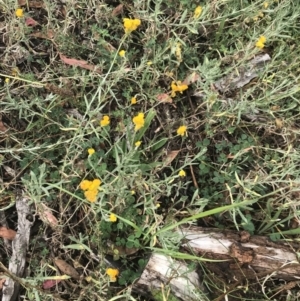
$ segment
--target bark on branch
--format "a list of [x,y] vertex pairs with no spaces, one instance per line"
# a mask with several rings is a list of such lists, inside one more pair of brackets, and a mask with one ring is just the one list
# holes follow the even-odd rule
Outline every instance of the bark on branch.
[[[211,272],[228,284],[237,282],[241,283],[245,280],[253,280],[258,281],[267,277],[289,281],[300,280],[300,265],[297,258],[296,252],[300,244],[288,242],[272,242],[267,237],[259,236],[250,236],[247,232],[243,231],[239,233],[231,231],[217,229],[194,227],[189,227],[178,230],[178,235],[182,236],[182,251],[194,255],[208,259],[220,260],[220,262],[206,262],[205,265]],[[149,293],[162,292],[162,285],[169,288],[173,296],[186,300],[207,300],[203,293],[204,289],[201,285],[202,280],[195,271],[191,271],[186,263],[170,258],[172,257],[153,253],[140,279],[134,284],[134,289],[139,292]]]

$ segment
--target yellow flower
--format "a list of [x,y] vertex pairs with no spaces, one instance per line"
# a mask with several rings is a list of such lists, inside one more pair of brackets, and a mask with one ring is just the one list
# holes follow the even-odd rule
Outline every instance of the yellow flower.
[[105,114],[100,122],[100,125],[104,127],[105,126],[109,125],[110,124],[110,120],[109,116],[106,115]]
[[119,270],[117,269],[109,268],[106,270],[106,274],[110,277],[110,281],[112,282],[116,282],[117,277],[119,274]]
[[121,50],[120,52],[119,50],[119,56],[124,57],[126,52],[125,50]]
[[269,3],[268,2],[264,2],[263,5],[265,9],[267,9],[269,5]]
[[80,183],[80,188],[83,190],[93,190],[98,189],[98,188],[101,184],[101,180],[97,179],[92,180],[94,181],[84,180]]
[[94,154],[95,152],[96,151],[92,148],[89,148],[88,151],[88,153],[90,156]]
[[266,40],[265,36],[260,36],[258,40],[255,45],[256,45],[257,48],[263,49],[265,45]]
[[116,222],[117,220],[117,216],[115,214],[111,213],[109,219],[111,222]]
[[93,202],[92,203],[96,201],[97,197],[98,191],[97,189],[93,190],[88,190],[84,192],[84,194],[86,198],[89,202]]
[[23,17],[24,13],[23,15],[23,9],[21,8],[17,8],[19,9],[16,9],[15,13],[16,17],[20,18]]
[[97,190],[101,184],[101,181],[98,179],[94,179],[88,189],[89,190]]
[[101,181],[98,179],[94,179],[93,181],[85,180],[83,180],[80,184],[80,188],[85,191],[84,194],[87,200],[91,202],[95,202],[97,197],[98,191],[99,186],[101,185]]
[[125,34],[130,33],[138,28],[139,25],[140,27],[141,21],[142,20],[137,19],[133,19],[125,18],[123,19]]
[[10,78],[5,78],[5,82],[7,85],[10,81]]
[[131,190],[131,195],[135,195],[135,191],[133,190]]
[[174,80],[171,84],[172,94],[171,92],[171,97],[175,97],[176,96],[176,92],[180,92],[181,93],[186,90],[188,89],[188,85],[180,83],[182,82],[180,81],[174,82]]
[[197,6],[194,12],[194,17],[195,19],[199,18],[202,12],[202,7],[201,6]]
[[131,100],[131,104],[133,105],[137,103],[137,101],[136,97],[132,97]]
[[144,113],[138,113],[138,115],[134,117],[133,116],[133,120],[132,118],[134,125],[135,123],[135,131],[137,131],[143,127],[145,122],[144,117]]
[[260,40],[264,43],[266,42],[266,37],[264,36],[260,36]]
[[148,61],[147,64],[149,66],[153,64],[153,62],[152,61]]
[[179,174],[180,177],[185,177],[186,176],[186,172],[184,170],[180,170],[178,174]]
[[138,147],[140,146],[142,142],[141,141],[137,141],[136,143],[135,141],[135,146]]
[[80,184],[80,188],[85,191],[86,190],[88,190],[92,184],[92,181],[87,180],[83,180]]
[[160,207],[160,203],[158,203],[155,205],[157,209],[158,208]]
[[183,136],[187,134],[187,127],[183,125],[181,126],[177,129],[177,134],[181,136]]

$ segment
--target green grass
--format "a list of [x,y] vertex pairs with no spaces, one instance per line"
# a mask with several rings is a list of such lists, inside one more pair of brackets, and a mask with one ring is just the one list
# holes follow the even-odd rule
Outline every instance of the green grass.
[[[9,130],[1,135],[1,176],[0,189],[3,201],[20,187],[28,195],[37,214],[39,229],[32,235],[31,258],[28,263],[32,282],[24,293],[28,300],[52,300],[51,293],[38,289],[44,278],[56,275],[51,256],[57,256],[74,266],[85,277],[91,276],[86,284],[59,293],[61,297],[73,300],[113,300],[117,296],[124,300],[145,300],[130,292],[130,284],[142,273],[150,248],[160,248],[164,254],[179,254],[180,239],[173,236],[172,230],[184,223],[248,231],[252,234],[268,235],[273,239],[296,238],[299,219],[298,203],[300,187],[299,178],[299,75],[300,3],[291,0],[273,1],[228,0],[224,1],[123,1],[123,11],[116,15],[112,14],[119,3],[111,1],[67,1],[64,5],[57,1],[43,0],[43,7],[23,5],[24,17],[15,17],[15,0],[0,0],[0,33],[1,65],[0,109],[3,126]],[[243,67],[255,56],[267,52],[272,59],[254,80],[240,89],[235,89],[220,93],[214,86],[217,80]],[[79,183],[85,180],[101,179],[96,202],[92,203],[86,199]],[[106,266],[104,258],[109,253],[121,266],[117,283],[110,283],[105,271]],[[185,80],[189,75],[193,78],[187,89],[171,98],[171,82]],[[98,66],[97,72],[63,63],[59,55],[86,62],[91,66]],[[141,19],[141,25],[129,35],[124,35],[123,18]],[[59,223],[52,229],[43,218],[42,203],[51,209]],[[141,112],[146,116],[144,126],[136,132],[132,118]],[[254,46],[261,35],[267,38],[262,50]],[[250,289],[246,298],[269,297]],[[100,121],[104,115],[110,116],[110,125],[101,128]],[[39,23],[36,27],[26,26],[25,20],[29,16]],[[187,126],[187,136],[179,136],[176,131],[182,125]],[[203,9],[201,17],[194,19],[194,10],[200,4]],[[38,240],[45,232],[48,239],[44,244]],[[223,288],[213,288],[218,296],[223,294]],[[112,213],[118,217],[116,222],[109,221]],[[286,292],[282,292],[282,300],[290,300]],[[94,261],[90,254],[96,254],[101,261]],[[137,104],[131,105],[131,97],[136,97]],[[119,50],[126,50],[124,58],[119,55]],[[14,174],[7,173],[7,167],[14,169]],[[16,221],[10,218],[11,227],[16,226]],[[89,148],[96,150],[94,154],[88,155]],[[186,177],[178,175],[181,170],[185,171]],[[6,209],[7,217],[14,213]],[[291,290],[293,297],[298,292]]]

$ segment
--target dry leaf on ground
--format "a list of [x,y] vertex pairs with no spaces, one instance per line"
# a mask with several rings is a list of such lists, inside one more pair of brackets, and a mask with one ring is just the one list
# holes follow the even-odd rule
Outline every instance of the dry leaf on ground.
[[42,205],[39,209],[39,215],[42,220],[47,224],[49,224],[51,228],[54,228],[58,226],[58,221],[54,215],[52,213],[51,209],[45,205],[44,204],[40,204]]
[[12,177],[16,177],[17,175],[17,171],[6,165],[2,165],[8,175]]
[[27,5],[32,8],[43,8],[44,6],[44,5],[43,1],[38,1],[34,0],[30,1],[26,0],[18,0],[18,5],[21,6],[27,6]]
[[31,17],[27,17],[25,21],[26,26],[30,26],[33,27],[39,24],[39,23],[32,18]]
[[76,66],[89,70],[94,71],[98,73],[100,73],[100,71],[97,71],[97,66],[89,64],[86,61],[82,60],[78,60],[73,58],[69,58],[60,53],[59,54],[60,58],[64,63],[72,66]]
[[44,39],[52,40],[54,37],[54,31],[52,29],[48,29],[46,33],[40,32],[35,32],[30,34],[31,37],[39,38]]
[[169,165],[177,156],[180,151],[181,150],[175,150],[168,152],[168,153],[166,157],[165,156],[164,163],[165,165]]
[[76,270],[75,268],[74,268],[63,260],[61,259],[56,258],[55,257],[54,262],[61,272],[68,275],[77,280],[81,279],[79,274]]
[[7,129],[1,120],[0,123],[0,132],[6,132],[7,130]]
[[[1,278],[0,281],[0,290],[2,290],[4,284],[6,280],[7,279],[3,276],[5,278]],[[3,275],[2,273],[1,275]]]
[[172,103],[173,101],[171,97],[166,93],[160,93],[162,94],[158,94],[156,97],[159,102],[164,103]]
[[60,280],[45,280],[42,285],[42,288],[46,290],[47,289],[49,289],[55,286],[60,282],[62,281]]
[[10,240],[13,240],[14,239],[16,235],[16,231],[15,231],[11,229],[9,229],[5,227],[0,227],[0,237]]
[[114,10],[113,9],[112,16],[117,16],[121,14],[122,14],[123,10],[123,4],[119,4]]
[[197,81],[201,78],[199,74],[195,72],[193,72],[190,74],[184,79],[183,84],[189,85],[196,82]]

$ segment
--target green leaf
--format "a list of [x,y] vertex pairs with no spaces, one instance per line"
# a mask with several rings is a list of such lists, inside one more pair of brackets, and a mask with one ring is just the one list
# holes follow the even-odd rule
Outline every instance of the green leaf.
[[155,248],[151,248],[151,250],[155,251],[157,253],[163,254],[169,256],[170,256],[173,258],[185,260],[193,260],[209,262],[219,262],[228,261],[227,259],[225,260],[217,260],[204,258],[200,256],[197,256],[185,253],[175,251],[164,249]]
[[151,147],[151,151],[153,152],[159,149],[167,143],[168,139],[169,138],[162,138],[162,139],[154,143]]
[[188,10],[186,9],[182,14],[180,20],[180,22],[178,23],[183,24],[187,15]]

